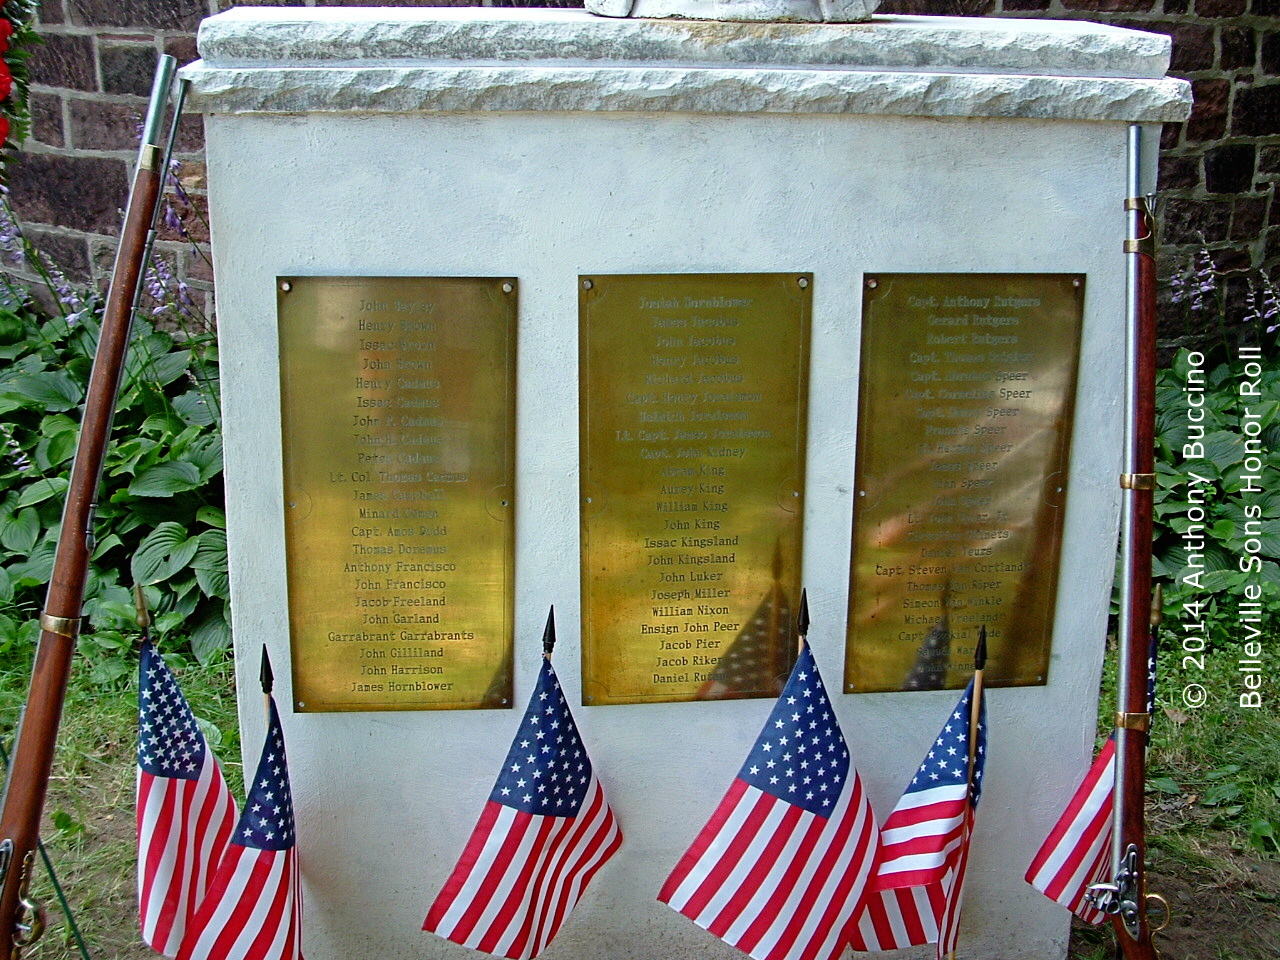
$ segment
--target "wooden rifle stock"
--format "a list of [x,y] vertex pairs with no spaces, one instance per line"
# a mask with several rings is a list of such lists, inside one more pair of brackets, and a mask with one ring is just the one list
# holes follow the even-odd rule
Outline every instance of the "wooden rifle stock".
[[102,467],[123,372],[137,290],[164,177],[160,132],[176,64],[172,57],[162,56],[156,72],[138,161],[100,329],[46,602],[40,618],[41,632],[28,695],[8,773],[0,819],[0,914],[12,945],[7,955],[16,959],[22,948],[38,938],[44,925],[39,907],[29,902],[26,895],[74,648],[78,632],[93,531],[93,516]]
[[1147,910],[1144,797],[1148,732],[1148,664],[1151,624],[1151,558],[1154,488],[1156,310],[1155,223],[1149,199],[1141,195],[1141,128],[1135,124],[1129,130],[1129,197],[1124,201],[1130,225],[1125,245],[1128,267],[1125,464],[1123,473],[1121,587],[1119,618],[1118,686],[1115,737],[1117,754],[1113,825],[1112,882],[1097,888],[1095,901],[1111,918],[1124,960],[1157,960]]

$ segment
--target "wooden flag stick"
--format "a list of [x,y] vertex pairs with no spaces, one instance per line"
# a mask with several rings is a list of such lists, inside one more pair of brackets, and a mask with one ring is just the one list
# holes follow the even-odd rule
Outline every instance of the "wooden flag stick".
[[807,599],[807,590],[802,588],[800,608],[798,619],[798,650],[802,652],[807,639],[809,630],[810,620]]
[[[970,802],[969,798],[972,793],[978,734],[979,730],[983,692],[983,677],[987,655],[987,632],[985,624],[980,627],[978,644],[975,653],[972,700],[970,706],[966,803]],[[968,844],[970,839],[968,832],[972,819],[966,812],[964,844]],[[956,954],[954,949],[947,954],[947,960],[955,960]]]

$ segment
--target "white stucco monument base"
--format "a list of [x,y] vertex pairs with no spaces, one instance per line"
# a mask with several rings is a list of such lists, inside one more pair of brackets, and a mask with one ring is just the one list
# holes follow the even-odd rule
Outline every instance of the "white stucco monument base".
[[655,899],[661,883],[726,790],[772,706],[768,700],[589,707],[580,705],[576,278],[581,274],[807,271],[814,277],[804,567],[812,613],[811,643],[878,816],[886,816],[956,697],[955,692],[840,695],[848,588],[863,272],[1077,272],[1087,274],[1087,296],[1053,652],[1047,685],[990,691],[990,750],[967,887],[960,956],[993,960],[1057,960],[1065,955],[1069,915],[1022,882],[1023,871],[1089,761],[1119,513],[1126,124],[1146,123],[1150,176],[1160,123],[1186,117],[1188,85],[1168,78],[1169,38],[1084,23],[883,17],[864,24],[753,24],[597,18],[581,12],[480,9],[244,9],[207,19],[200,32],[201,61],[187,68],[194,108],[204,113],[223,375],[231,580],[246,763],[254,764],[264,725],[257,679],[261,643],[274,657],[296,801],[306,904],[305,949],[309,960],[464,958],[469,951],[420,931],[423,918],[470,832],[516,729],[518,710],[298,714],[290,711],[275,280],[282,275],[519,277],[515,697],[520,708],[534,683],[547,605],[556,604],[561,641],[555,663],[626,838],[545,957],[668,960],[741,956]]

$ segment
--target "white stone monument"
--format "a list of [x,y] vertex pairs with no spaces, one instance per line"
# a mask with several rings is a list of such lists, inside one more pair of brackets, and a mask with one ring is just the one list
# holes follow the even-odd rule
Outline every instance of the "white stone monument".
[[[883,820],[956,697],[953,691],[851,695],[841,694],[853,490],[861,296],[864,272],[1083,272],[1087,293],[1053,652],[1047,684],[990,691],[989,761],[970,865],[960,955],[988,960],[1058,960],[1064,956],[1069,916],[1022,882],[1026,866],[1090,759],[1119,510],[1126,125],[1146,124],[1150,180],[1160,124],[1188,115],[1188,84],[1167,78],[1169,38],[1074,21],[878,17],[865,24],[735,23],[599,18],[580,12],[467,8],[372,9],[235,9],[203,23],[190,103],[205,116],[224,396],[230,558],[244,751],[255,756],[264,725],[256,682],[261,643],[273,654],[291,766],[306,900],[305,949],[310,960],[401,960],[469,955],[419,928],[487,797],[539,665],[539,640],[548,605],[556,604],[561,641],[555,663],[626,840],[601,873],[546,957],[658,960],[741,956],[655,899],[663,880],[726,790],[772,706],[767,700],[584,707],[580,698],[577,365],[579,275],[798,271],[814,276],[803,570],[814,620],[810,639],[858,768]],[[515,587],[515,710],[313,713],[291,711],[276,313],[278,276],[509,276],[519,279]]]

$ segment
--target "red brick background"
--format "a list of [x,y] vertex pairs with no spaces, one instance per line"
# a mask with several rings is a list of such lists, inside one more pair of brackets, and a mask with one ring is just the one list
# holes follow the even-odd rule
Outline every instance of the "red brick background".
[[[1280,0],[888,0],[881,12],[1085,19],[1169,34],[1174,40],[1172,74],[1192,81],[1196,103],[1190,121],[1164,129],[1161,168],[1162,265],[1165,273],[1205,246],[1241,301],[1246,275],[1262,267],[1272,273],[1280,264],[1280,207],[1274,199],[1280,172]],[[33,134],[9,174],[14,204],[35,239],[77,276],[102,276],[109,268],[135,147],[135,127],[144,110],[157,53],[168,51],[184,63],[196,57],[194,33],[202,18],[232,4],[222,0],[44,0],[38,25],[45,42],[32,61]],[[160,246],[179,274],[207,295],[212,288],[209,266],[181,233],[167,228]],[[203,206],[204,185],[199,120],[193,117],[182,130],[182,178],[197,208]],[[208,240],[200,209],[179,209],[191,239],[203,247]],[[295,0],[293,6],[368,5],[354,0]],[[554,0],[539,6],[579,6],[574,0]],[[400,0],[389,5],[433,5]]]

